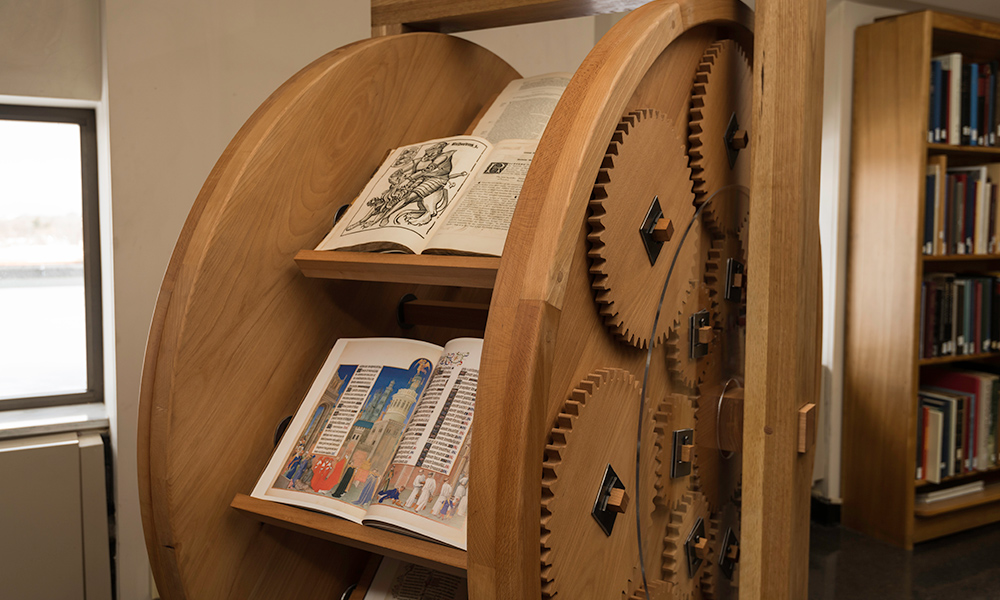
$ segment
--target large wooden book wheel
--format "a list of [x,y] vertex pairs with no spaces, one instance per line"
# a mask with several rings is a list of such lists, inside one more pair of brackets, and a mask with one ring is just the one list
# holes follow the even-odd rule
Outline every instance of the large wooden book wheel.
[[[818,86],[783,86],[781,69],[759,87],[751,11],[737,1],[654,2],[632,11],[599,42],[577,72],[550,121],[527,178],[501,259],[312,252],[344,203],[355,196],[391,147],[468,131],[481,110],[517,73],[495,55],[466,41],[438,33],[405,33],[350,44],[315,61],[278,89],[240,130],[205,183],[174,252],[157,303],[143,374],[140,423],[140,483],[145,533],[156,579],[164,598],[338,598],[384,555],[467,575],[472,599],[804,598],[811,441],[808,436],[817,389],[818,255],[812,203],[780,194],[782,169],[810,170],[818,144],[797,133],[801,147],[778,168],[775,93],[816,99]],[[407,336],[440,343],[478,331],[485,339],[470,477],[469,550],[464,552],[246,496],[269,458],[276,425],[295,410],[331,345],[340,337]],[[773,65],[796,60],[794,50],[760,35],[787,26],[765,10],[786,0],[759,0],[758,43],[774,50]],[[399,323],[400,297],[414,294],[425,309],[414,328]],[[786,7],[787,14],[822,29],[822,11]],[[814,116],[805,100],[786,113],[815,132]],[[816,200],[801,176],[789,184]],[[462,317],[479,310],[489,321]]]

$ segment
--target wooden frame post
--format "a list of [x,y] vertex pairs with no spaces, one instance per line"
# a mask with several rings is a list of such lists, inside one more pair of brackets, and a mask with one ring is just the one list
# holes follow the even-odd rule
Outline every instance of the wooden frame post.
[[806,598],[808,586],[809,498],[814,452],[798,453],[799,409],[805,404],[818,402],[820,375],[821,298],[818,271],[820,266],[818,217],[824,46],[825,4],[822,0],[757,0],[754,55],[754,75],[750,243],[749,247],[747,347],[755,349],[746,358],[743,507],[740,600],[795,600]]

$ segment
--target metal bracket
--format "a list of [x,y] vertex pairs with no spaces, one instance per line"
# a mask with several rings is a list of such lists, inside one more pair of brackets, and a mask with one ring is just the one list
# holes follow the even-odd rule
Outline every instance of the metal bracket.
[[748,141],[746,131],[742,131],[742,137],[740,138],[736,135],[740,130],[740,128],[735,111],[732,115],[723,138],[723,142],[726,150],[730,168],[734,168],[740,149],[746,146]]
[[702,339],[701,332],[706,328],[710,328],[709,315],[708,310],[702,310],[697,312],[690,317],[690,357],[693,359],[699,359],[705,356],[708,352],[708,342]]
[[350,208],[351,204],[349,203],[343,205],[339,207],[335,215],[334,224],[335,226],[346,213],[349,208]]
[[592,515],[598,523],[607,536],[611,535],[618,512],[615,507],[609,506],[609,501],[613,489],[625,490],[625,486],[612,468],[610,464],[608,464],[592,509]]
[[[739,550],[740,552],[739,542],[732,528],[728,528],[723,539],[723,543],[719,551],[719,564],[720,568],[727,578],[732,580],[735,566],[739,559]],[[735,549],[731,553],[730,549]]]
[[407,322],[405,316],[405,309],[404,304],[417,300],[417,298],[413,293],[408,293],[401,297],[397,305],[396,317],[398,326],[402,329],[410,329],[414,327],[414,324]]
[[[671,479],[689,475],[691,472],[691,456],[685,456],[693,446],[693,441],[694,433],[693,429],[683,429],[673,431],[673,451],[670,472]],[[685,447],[689,448],[685,453]]]
[[657,223],[664,215],[658,199],[655,195],[639,230],[640,235],[650,262],[651,267],[655,264],[663,244],[661,241],[657,241],[654,237],[654,230]]
[[290,415],[282,419],[276,427],[273,438],[273,443],[276,448],[281,439],[291,422],[293,417],[294,416]]
[[703,558],[698,555],[698,546],[704,539],[707,543],[704,521],[702,518],[698,518],[687,539],[684,546],[689,570],[689,578],[693,578],[703,562]]
[[732,302],[741,302],[746,283],[745,272],[745,266],[737,260],[731,258],[727,260],[725,299]]

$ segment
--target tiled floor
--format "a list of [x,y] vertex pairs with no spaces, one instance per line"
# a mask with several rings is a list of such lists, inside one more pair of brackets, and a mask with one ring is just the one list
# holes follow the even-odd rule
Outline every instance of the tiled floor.
[[1000,600],[1000,524],[974,530],[918,545],[912,553],[900,550],[843,528],[823,526],[813,523],[811,530],[810,580],[809,600]]

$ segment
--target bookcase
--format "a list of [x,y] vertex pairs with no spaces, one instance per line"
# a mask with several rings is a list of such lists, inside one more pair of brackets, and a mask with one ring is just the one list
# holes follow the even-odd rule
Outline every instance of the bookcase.
[[917,437],[918,390],[925,367],[964,361],[996,361],[995,354],[919,358],[922,279],[933,273],[975,273],[1000,270],[999,255],[964,255],[924,256],[921,251],[924,221],[924,179],[929,156],[944,155],[950,167],[995,162],[1000,156],[1000,148],[957,146],[927,142],[931,57],[959,51],[969,60],[986,61],[1000,59],[1000,25],[931,11],[888,18],[858,29],[856,33],[852,147],[847,319],[845,357],[842,520],[845,525],[908,549],[919,542],[1000,520],[1000,482],[995,471],[955,476],[955,480],[981,478],[987,481],[983,492],[933,504],[915,506],[915,494],[924,483],[915,480]]
[[[768,72],[768,85],[753,93],[752,183],[748,259],[747,337],[755,347],[747,356],[742,436],[741,538],[738,547],[741,598],[779,600],[805,597],[807,580],[809,489],[815,431],[810,409],[818,399],[818,186],[821,73],[813,48],[824,32],[821,0],[757,0],[757,18],[738,0],[659,1],[639,7],[610,31],[587,57],[553,114],[529,171],[501,258],[318,253],[311,250],[332,225],[338,208],[362,188],[389,148],[469,130],[483,109],[517,73],[499,58],[474,44],[436,32],[593,14],[593,3],[572,1],[458,2],[373,1],[373,38],[343,47],[316,60],[276,90],[235,136],[201,190],[169,263],[154,313],[144,365],[139,418],[140,503],[150,560],[163,598],[336,598],[361,578],[350,600],[360,600],[378,557],[388,556],[467,576],[472,600],[545,598],[543,484],[552,459],[545,446],[553,431],[573,418],[559,416],[570,392],[595,370],[615,368],[642,375],[648,354],[611,336],[596,303],[588,247],[588,209],[600,170],[610,163],[609,144],[633,109],[655,110],[685,125],[705,53],[720,39],[740,44]],[[247,496],[273,449],[275,427],[294,411],[331,345],[342,337],[403,336],[439,343],[470,332],[485,337],[472,447],[468,552]],[[652,355],[651,397],[667,393],[667,350],[660,345]],[[565,578],[604,577],[616,554],[608,551],[598,560],[573,565]],[[644,256],[626,275],[623,296],[663,284],[644,279],[648,262]],[[654,598],[702,597],[700,577],[683,576],[685,588],[660,587]],[[634,430],[595,437],[588,451],[616,442],[635,454]],[[634,176],[640,181],[668,170],[655,163]],[[412,314],[399,300],[411,293],[423,304]],[[659,559],[667,544],[662,535],[648,541]],[[676,540],[672,567],[683,564]],[[714,431],[704,439],[718,441],[728,433]],[[788,286],[803,271],[816,275]],[[590,514],[580,513],[580,524],[593,525]]]

